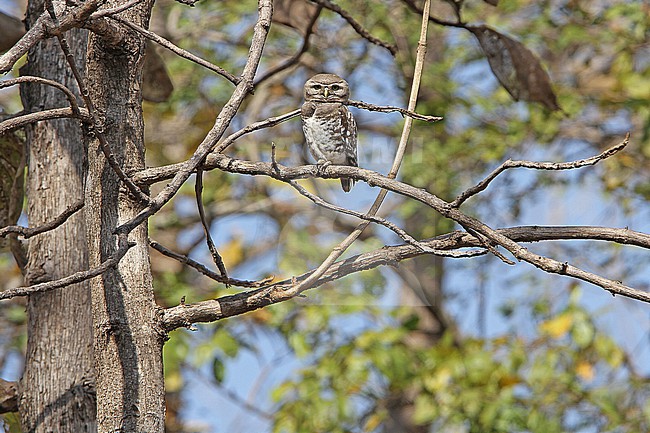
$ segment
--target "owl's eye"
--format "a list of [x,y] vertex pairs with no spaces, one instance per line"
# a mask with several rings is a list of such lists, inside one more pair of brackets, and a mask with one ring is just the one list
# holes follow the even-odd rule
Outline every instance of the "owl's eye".
[[321,90],[322,86],[318,84],[316,84],[311,87],[315,90]]
[[340,86],[335,84],[336,85],[332,85],[331,88],[333,91],[337,91],[341,89],[341,87]]

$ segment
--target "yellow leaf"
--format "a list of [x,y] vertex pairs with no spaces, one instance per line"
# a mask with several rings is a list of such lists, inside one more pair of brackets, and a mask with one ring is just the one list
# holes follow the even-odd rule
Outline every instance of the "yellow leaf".
[[563,337],[569,330],[573,323],[573,317],[568,313],[564,313],[554,318],[542,323],[539,328],[541,332],[545,333],[556,339]]
[[233,238],[230,242],[218,248],[218,250],[222,256],[224,262],[227,268],[232,267],[239,265],[244,258],[243,241],[239,238]]
[[594,368],[592,364],[586,361],[581,361],[577,364],[576,371],[577,375],[583,379],[587,381],[591,381],[594,377]]
[[364,431],[366,432],[370,432],[376,430],[382,422],[384,418],[383,414],[377,413],[373,413],[375,414],[370,415],[367,420],[364,427]]

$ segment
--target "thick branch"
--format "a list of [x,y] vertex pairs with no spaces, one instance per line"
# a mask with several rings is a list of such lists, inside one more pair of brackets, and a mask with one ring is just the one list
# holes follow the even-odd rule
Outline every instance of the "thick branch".
[[40,121],[63,118],[79,118],[82,122],[87,122],[92,120],[85,108],[79,108],[79,115],[75,114],[71,107],[61,108],[52,109],[26,114],[20,114],[0,122],[0,135],[4,133],[24,126],[28,124],[35,123]]
[[306,166],[290,168],[277,164],[239,160],[221,154],[217,155],[212,154],[214,165],[226,172],[254,175],[265,175],[282,181],[286,181],[300,178],[322,176],[326,178],[348,177],[412,198],[425,204],[438,212],[445,217],[456,222],[466,229],[477,233],[483,236],[494,245],[500,245],[510,252],[518,261],[525,261],[549,273],[555,273],[568,276],[589,282],[613,293],[644,300],[650,301],[650,295],[640,295],[639,292],[618,282],[584,271],[568,264],[532,253],[515,242],[497,232],[482,222],[461,212],[436,196],[426,191],[362,168],[346,166],[329,166],[319,172],[317,166]]
[[[168,331],[200,322],[210,322],[245,313],[275,303],[284,301],[289,298],[277,297],[260,297],[261,290],[253,290],[193,304],[185,304],[163,310],[163,325]],[[558,227],[522,226],[495,230],[496,232],[516,242],[533,242],[555,240],[597,240],[637,246],[650,249],[650,235],[626,229],[617,229],[605,227],[558,226]],[[425,254],[413,245],[399,245],[386,247],[336,262],[328,271],[317,280],[313,287],[317,287],[350,274],[379,267],[385,265],[394,265],[404,260]],[[429,248],[437,250],[457,250],[462,248],[481,247],[480,243],[474,236],[457,231],[448,234],[420,241]],[[273,286],[281,289],[290,287],[308,276],[311,271],[298,277],[282,281]],[[648,293],[636,290],[632,298],[648,302]]]

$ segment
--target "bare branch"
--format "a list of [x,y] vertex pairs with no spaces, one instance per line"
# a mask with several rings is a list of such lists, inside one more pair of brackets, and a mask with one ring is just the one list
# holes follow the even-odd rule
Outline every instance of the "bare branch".
[[125,19],[115,16],[111,16],[110,18],[128,27],[176,54],[181,57],[191,61],[221,75],[236,85],[241,81],[241,78],[235,76],[229,72],[222,68],[177,46],[170,41]]
[[15,45],[0,57],[0,73],[8,72],[20,58],[28,52],[28,50],[41,40],[47,38],[60,34],[74,27],[80,27],[99,6],[104,0],[90,0],[80,3],[78,7],[72,9],[60,19],[59,23],[56,25],[46,12],[41,15],[33,26]]
[[84,199],[80,199],[69,207],[54,219],[42,225],[33,228],[18,226],[8,226],[0,229],[0,237],[6,237],[10,235],[19,235],[26,239],[45,232],[55,229],[65,223],[71,216],[84,207]]
[[101,9],[91,14],[89,18],[91,20],[95,20],[109,16],[117,14],[133,7],[143,1],[141,0],[131,0],[121,5],[113,8]]
[[24,126],[28,124],[46,120],[65,118],[77,118],[84,122],[88,122],[92,120],[85,108],[79,108],[78,116],[74,113],[72,108],[68,107],[66,108],[60,108],[45,110],[33,113],[16,115],[0,122],[0,135],[4,133]]
[[205,161],[206,157],[214,148],[237,112],[242,102],[251,89],[255,73],[259,63],[271,23],[272,11],[272,0],[258,0],[258,6],[259,16],[254,28],[253,36],[247,61],[243,71],[242,78],[230,98],[217,117],[212,128],[189,160],[181,164],[172,181],[137,215],[116,228],[116,233],[128,233],[156,212],[175,195],[192,173]]
[[[214,263],[217,267],[221,275],[227,282],[228,276],[226,268],[222,258],[217,249],[214,243],[210,232],[210,228],[207,222],[202,198],[203,184],[203,170],[198,167],[195,182],[195,196],[200,219],[206,238],[207,247],[211,254]],[[226,283],[226,287],[228,287],[228,283]]]
[[39,77],[31,76],[22,76],[17,78],[1,81],[0,82],[0,88],[3,88],[23,83],[30,82],[48,85],[57,88],[63,92],[70,103],[71,108],[74,114],[79,114],[79,107],[75,96],[72,91],[62,84],[55,81]]
[[149,240],[150,246],[160,253],[181,263],[190,266],[202,274],[215,281],[229,285],[234,286],[250,288],[255,288],[268,285],[275,277],[271,276],[258,281],[241,280],[230,278],[225,278],[219,274],[214,272],[200,263],[195,261],[187,256],[175,252],[165,247],[159,243],[151,239]]
[[589,158],[568,162],[561,162],[557,163],[549,162],[538,162],[522,160],[507,160],[494,170],[484,179],[476,185],[459,194],[451,204],[452,206],[457,208],[469,198],[485,190],[492,181],[500,174],[508,169],[515,168],[526,168],[540,170],[569,170],[593,165],[617,153],[625,148],[629,142],[630,135],[629,131],[622,142],[609,148],[597,155]]
[[[277,164],[239,160],[221,154],[217,155],[213,154],[211,164],[215,164],[220,169],[227,172],[254,175],[265,175],[283,181],[293,180],[298,178],[313,177],[335,178],[348,177],[412,198],[425,204],[435,210],[443,216],[456,222],[466,229],[471,230],[483,236],[494,245],[499,245],[507,250],[520,261],[525,261],[549,273],[556,273],[589,282],[613,293],[631,297],[637,299],[646,300],[638,291],[628,287],[617,281],[610,280],[558,261],[532,253],[475,218],[468,216],[441,199],[425,190],[400,182],[372,171],[350,166],[329,166],[319,171],[316,165],[290,168]],[[650,293],[646,299],[650,301]]]
[[361,101],[349,100],[347,104],[358,108],[363,109],[370,111],[374,111],[387,113],[392,112],[399,112],[403,116],[410,117],[414,119],[429,122],[435,122],[439,121],[444,118],[439,116],[434,116],[419,114],[414,111],[394,106],[380,106],[368,103]]
[[[275,303],[290,299],[282,297],[258,296],[269,289],[261,289],[222,297],[216,300],[203,301],[195,304],[185,304],[163,310],[163,326],[168,331],[200,322],[210,322],[245,313]],[[523,226],[495,230],[515,242],[533,242],[555,240],[597,240],[639,246],[650,250],[650,235],[626,229],[617,229],[605,227],[581,226],[568,227],[558,226],[549,227],[535,226]],[[412,245],[386,246],[386,247],[338,261],[312,285],[316,287],[351,274],[387,265],[393,265],[405,260],[424,254],[421,250]],[[429,248],[437,250],[457,250],[462,248],[481,247],[480,242],[472,235],[458,231],[420,241]],[[287,288],[304,279],[311,271],[300,276],[277,283],[274,287]],[[631,293],[626,296],[646,302],[650,302],[650,295],[646,292],[632,289]],[[277,294],[285,293],[282,289]]]
[[278,73],[285,70],[298,63],[303,54],[307,52],[310,46],[310,38],[313,32],[316,23],[320,15],[323,6],[318,6],[313,16],[307,25],[301,48],[293,56],[282,63],[270,69],[255,81],[255,87]]
[[394,44],[390,44],[375,37],[351,16],[348,12],[329,0],[309,0],[312,2],[317,4],[338,14],[349,23],[352,28],[363,38],[367,40],[371,43],[386,49],[394,56],[397,54],[397,48]]
[[96,267],[86,271],[80,271],[63,278],[47,282],[35,284],[30,286],[24,286],[6,290],[0,292],[0,300],[29,295],[36,293],[49,291],[69,286],[98,276],[110,269],[118,265],[120,261],[130,248],[136,245],[127,241],[126,235],[121,235],[119,239],[118,249],[106,260]]

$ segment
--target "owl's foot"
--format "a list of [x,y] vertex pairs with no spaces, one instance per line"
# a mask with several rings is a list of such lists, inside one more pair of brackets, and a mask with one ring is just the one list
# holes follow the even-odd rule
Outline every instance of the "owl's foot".
[[331,165],[332,165],[332,161],[322,159],[317,162],[317,173],[319,176],[323,176],[326,168]]

